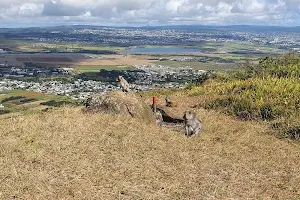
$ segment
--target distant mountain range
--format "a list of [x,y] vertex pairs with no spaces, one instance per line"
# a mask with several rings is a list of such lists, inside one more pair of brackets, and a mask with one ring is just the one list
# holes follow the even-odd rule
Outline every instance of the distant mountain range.
[[22,30],[31,29],[29,30],[37,29],[35,30],[41,29],[45,29],[49,30],[56,29],[54,30],[61,29],[93,29],[114,28],[135,29],[171,29],[190,30],[188,31],[197,30],[218,30],[218,31],[222,30],[243,31],[276,31],[293,32],[300,31],[300,26],[291,27],[289,26],[268,26],[246,25],[231,25],[225,26],[203,25],[172,25],[150,26],[106,26],[84,25],[64,25],[62,26],[53,26],[37,27],[15,28],[0,28],[0,30],[9,30],[24,29]]

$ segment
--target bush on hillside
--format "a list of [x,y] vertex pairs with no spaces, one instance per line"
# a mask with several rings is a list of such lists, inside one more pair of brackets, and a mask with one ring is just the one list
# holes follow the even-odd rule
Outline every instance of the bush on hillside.
[[210,70],[206,71],[205,73],[198,75],[198,77],[191,83],[193,84],[197,85],[195,86],[201,85],[205,82],[210,79],[212,79],[216,77],[216,73],[214,71]]
[[236,76],[241,78],[242,79],[251,78],[256,77],[263,78],[263,79],[269,76],[273,77],[282,78],[300,78],[300,54],[295,52],[291,52],[279,57],[266,57],[260,60],[258,64],[254,64],[249,62],[250,61],[245,62],[242,66],[244,69],[244,71],[240,71],[235,74]]
[[300,137],[300,115],[298,114],[300,110],[300,84],[299,77],[293,76],[289,73],[292,76],[286,77],[281,77],[268,75],[264,77],[258,76],[246,79],[225,81],[217,80],[201,87],[196,87],[191,90],[191,95],[202,95],[207,97],[205,101],[201,105],[207,108],[220,109],[243,120],[263,120],[268,122],[275,128],[290,138],[296,139]]
[[21,103],[28,103],[33,102],[38,100],[34,98],[23,98],[25,99],[21,99],[20,102]]
[[8,110],[4,110],[0,109],[0,115],[2,115],[10,113],[10,111]]
[[244,120],[261,120],[268,121],[272,126],[281,132],[287,137],[294,139],[300,139],[300,114],[298,114],[300,110],[300,54],[292,52],[277,58],[269,57],[260,60],[257,65],[246,61],[243,65],[243,70],[237,72],[229,78],[223,79],[218,79],[202,88],[196,88],[192,89],[192,94],[196,95],[203,94],[211,97],[215,97],[204,102],[203,106],[207,108],[221,109],[232,115],[236,116]]
[[62,101],[51,100],[50,101],[44,102],[41,103],[41,105],[51,106],[55,107],[59,107],[69,105],[76,106],[79,104],[76,102],[68,101],[60,100]]
[[21,96],[13,96],[5,98],[0,102],[2,103],[9,102],[9,101],[21,99],[25,98],[27,97]]

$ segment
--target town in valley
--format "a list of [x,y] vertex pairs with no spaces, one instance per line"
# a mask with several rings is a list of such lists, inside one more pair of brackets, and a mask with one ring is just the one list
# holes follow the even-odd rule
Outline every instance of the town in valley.
[[17,90],[53,95],[64,96],[76,101],[83,101],[95,94],[115,90],[120,90],[118,76],[122,76],[129,82],[132,91],[147,91],[157,89],[183,89],[192,84],[197,84],[205,78],[219,72],[229,73],[239,68],[246,62],[256,63],[261,58],[272,55],[280,55],[290,51],[299,51],[300,45],[299,28],[248,26],[173,26],[141,27],[115,27],[93,26],[58,26],[50,27],[0,29],[0,93]]

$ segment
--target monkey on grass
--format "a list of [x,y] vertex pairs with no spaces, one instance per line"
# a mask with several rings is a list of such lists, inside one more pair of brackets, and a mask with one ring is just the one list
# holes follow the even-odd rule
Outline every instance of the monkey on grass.
[[160,111],[156,111],[154,114],[156,122],[156,123],[158,126],[162,126],[163,121],[163,117]]
[[129,83],[125,80],[123,76],[118,76],[118,78],[120,82],[121,88],[122,86],[122,91],[125,92],[129,92],[130,91],[130,87]]
[[184,111],[184,116],[183,116],[185,127],[185,135],[189,137],[193,135],[197,136],[198,135],[201,133],[202,129],[202,123],[198,117],[197,116],[195,112],[190,111],[186,111],[185,113]]
[[176,106],[169,96],[166,96],[165,100],[166,102],[166,106],[169,107],[176,107]]

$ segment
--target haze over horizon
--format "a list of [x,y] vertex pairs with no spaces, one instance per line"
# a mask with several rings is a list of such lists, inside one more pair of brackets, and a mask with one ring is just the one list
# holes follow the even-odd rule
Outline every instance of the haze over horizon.
[[247,0],[209,0],[211,1],[203,0],[109,0],[111,1],[102,0],[27,0],[25,4],[22,0],[2,0],[0,3],[0,27],[22,27],[45,26],[68,25],[88,25],[111,26],[136,26],[171,25],[243,25],[292,26],[300,26],[300,0]]

